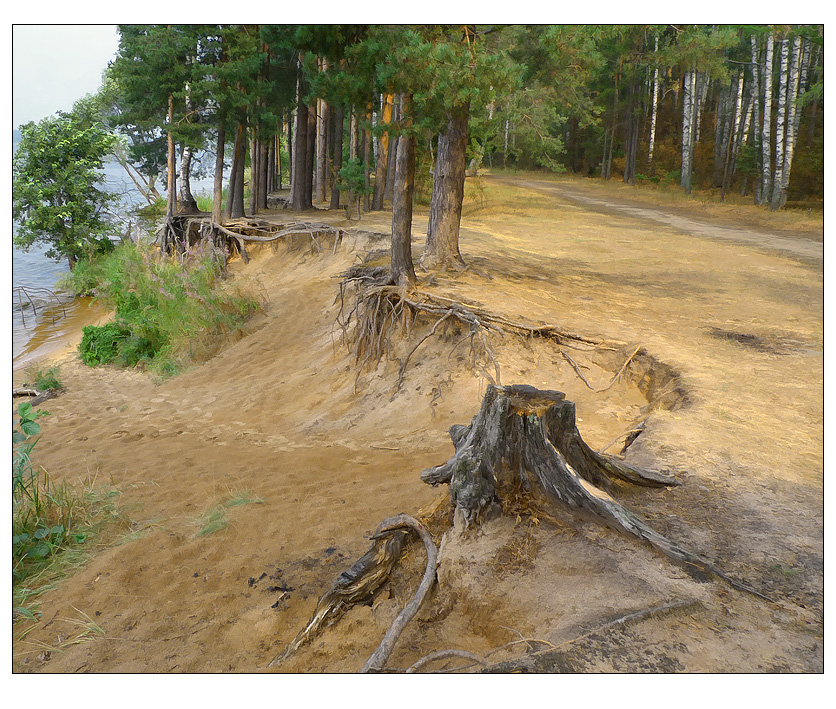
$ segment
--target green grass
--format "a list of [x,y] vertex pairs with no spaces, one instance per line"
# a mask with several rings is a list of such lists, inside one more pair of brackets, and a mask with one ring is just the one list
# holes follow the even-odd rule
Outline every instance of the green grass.
[[31,368],[26,370],[26,380],[25,384],[34,388],[42,392],[50,390],[61,390],[63,387],[60,377],[60,368],[56,365],[45,369],[41,368]]
[[88,293],[115,312],[114,322],[101,326],[85,326],[80,351],[83,361],[92,366],[111,363],[123,367],[144,366],[162,376],[175,375],[192,360],[211,349],[211,343],[239,329],[248,318],[260,308],[258,301],[224,278],[216,254],[197,246],[189,250],[183,259],[164,256],[154,247],[126,242],[104,257],[78,264],[68,277],[67,283],[77,294]]
[[232,492],[230,497],[209,509],[195,521],[200,528],[196,535],[198,537],[210,535],[227,527],[229,522],[226,512],[229,508],[251,504],[263,504],[263,500],[255,496],[247,490]]

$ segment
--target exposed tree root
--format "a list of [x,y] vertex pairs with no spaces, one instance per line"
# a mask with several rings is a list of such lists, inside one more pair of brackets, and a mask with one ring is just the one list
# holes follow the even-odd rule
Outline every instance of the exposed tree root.
[[157,230],[161,250],[166,253],[184,253],[189,246],[199,240],[205,243],[210,240],[215,247],[234,245],[246,264],[249,259],[245,243],[274,243],[282,238],[292,244],[294,236],[302,236],[310,240],[311,247],[320,253],[324,252],[326,240],[333,240],[329,247],[335,252],[343,240],[344,230],[326,224],[310,222],[292,222],[280,224],[271,221],[252,218],[241,218],[228,221],[222,224],[212,221],[211,216],[203,213],[195,215],[176,215],[170,218],[166,218]]
[[[530,653],[519,659],[505,661],[485,667],[480,672],[491,673],[536,672],[544,670],[538,668],[539,663],[547,663],[550,656],[575,643],[598,634],[614,627],[618,627],[647,618],[666,614],[676,610],[681,610],[701,607],[701,602],[694,600],[681,600],[667,603],[624,615],[570,640],[536,652]],[[460,667],[459,670],[469,669],[476,666],[476,663]]]
[[376,536],[388,533],[406,526],[418,533],[425,546],[427,553],[427,564],[422,581],[412,600],[407,604],[392,624],[377,649],[363,666],[361,673],[376,672],[382,670],[392,651],[401,633],[410,620],[415,616],[436,579],[437,550],[428,531],[421,523],[406,514],[402,514],[386,520],[380,524]]
[[[372,599],[388,579],[395,565],[401,557],[411,531],[416,532],[424,542],[428,556],[427,565],[423,580],[412,600],[398,616],[378,648],[363,668],[363,672],[379,671],[385,663],[403,629],[419,609],[434,581],[437,558],[437,550],[424,524],[408,515],[401,514],[381,522],[372,538],[373,545],[360,559],[338,577],[332,586],[321,598],[310,621],[297,635],[287,648],[270,662],[269,667],[277,666],[304,645],[314,639],[326,628],[334,624],[353,606]],[[417,514],[423,519],[433,517],[441,504],[446,503],[446,496],[440,496]]]
[[[595,389],[584,376],[577,365],[562,348],[619,350],[625,346],[622,342],[585,337],[555,326],[544,325],[536,326],[508,319],[475,306],[418,290],[407,293],[389,282],[388,267],[357,265],[340,274],[340,310],[337,320],[342,332],[342,340],[353,352],[357,369],[356,385],[366,367],[374,367],[385,357],[391,357],[391,336],[397,332],[409,338],[419,320],[432,322],[430,329],[408,351],[399,364],[396,389],[400,389],[410,359],[419,348],[439,331],[446,332],[449,325],[454,324],[463,331],[462,342],[468,341],[470,345],[470,367],[482,372],[490,383],[501,386],[501,369],[490,343],[490,338],[507,334],[518,335],[528,339],[544,338],[558,345],[562,354],[590,389]],[[642,351],[637,347],[608,385],[595,391],[605,391],[619,379],[632,359]],[[349,309],[346,305],[346,291],[350,286],[355,290],[353,303]]]

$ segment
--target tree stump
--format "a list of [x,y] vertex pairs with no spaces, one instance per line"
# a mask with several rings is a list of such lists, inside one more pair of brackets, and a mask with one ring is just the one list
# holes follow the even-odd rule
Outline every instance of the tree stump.
[[455,516],[466,528],[501,511],[499,504],[502,495],[520,488],[537,502],[565,505],[572,509],[586,512],[614,528],[644,540],[662,554],[681,563],[698,578],[705,579],[705,573],[716,574],[737,588],[763,596],[749,587],[728,577],[707,560],[677,545],[652,529],[645,522],[614,499],[611,494],[614,480],[650,487],[666,487],[680,484],[675,478],[642,469],[606,455],[596,453],[583,441],[576,426],[575,406],[562,392],[521,385],[501,387],[489,385],[478,413],[469,426],[455,425],[449,430],[456,452],[445,464],[422,471],[421,479],[432,486],[449,482],[451,499],[455,506]]

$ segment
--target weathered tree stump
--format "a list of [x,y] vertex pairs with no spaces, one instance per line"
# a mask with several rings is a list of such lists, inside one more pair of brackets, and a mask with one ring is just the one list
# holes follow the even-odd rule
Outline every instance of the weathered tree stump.
[[503,492],[521,488],[538,501],[561,504],[573,509],[587,512],[614,528],[644,540],[663,555],[682,563],[693,572],[716,574],[737,588],[761,595],[749,587],[731,579],[705,559],[677,545],[652,529],[642,520],[614,499],[611,494],[614,479],[649,487],[665,487],[681,484],[673,478],[633,466],[609,456],[596,453],[583,441],[576,426],[575,407],[560,391],[540,390],[524,385],[501,387],[489,385],[479,411],[469,426],[455,425],[449,430],[456,452],[445,464],[422,471],[420,479],[429,484],[449,483],[451,499],[455,506],[455,514],[466,528],[500,511],[499,503]]

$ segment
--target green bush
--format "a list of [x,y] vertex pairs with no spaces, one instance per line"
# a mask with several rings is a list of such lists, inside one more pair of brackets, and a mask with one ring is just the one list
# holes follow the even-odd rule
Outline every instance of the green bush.
[[[79,348],[84,362],[92,366],[107,363],[130,367],[142,362],[164,377],[175,373],[200,350],[202,343],[239,328],[250,315],[259,309],[258,302],[221,278],[221,266],[215,254],[198,246],[189,250],[182,259],[164,256],[152,247],[126,242],[96,263],[87,265],[79,276],[81,287],[87,288],[94,279],[97,285],[89,291],[96,299],[115,311],[115,322],[100,327],[90,326],[83,328],[84,337]],[[74,272],[69,278],[74,285]]]
[[83,362],[89,366],[95,366],[112,363],[120,355],[120,345],[130,336],[130,330],[114,322],[99,326],[85,326],[81,329],[83,334],[79,349]]

